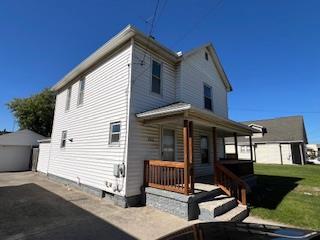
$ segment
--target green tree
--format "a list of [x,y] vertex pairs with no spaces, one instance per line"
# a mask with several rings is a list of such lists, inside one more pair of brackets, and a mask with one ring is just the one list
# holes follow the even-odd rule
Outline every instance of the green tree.
[[10,109],[17,121],[19,125],[20,129],[28,129],[36,132],[42,135],[47,136],[51,135],[53,121],[55,102],[55,96],[54,92],[48,89],[46,89],[39,93],[27,98],[16,98],[7,103],[8,108]]

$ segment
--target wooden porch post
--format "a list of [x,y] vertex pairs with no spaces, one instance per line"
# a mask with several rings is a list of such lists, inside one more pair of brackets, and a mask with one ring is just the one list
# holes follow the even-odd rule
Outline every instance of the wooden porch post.
[[214,182],[217,183],[216,176],[217,178],[216,173],[217,173],[216,164],[218,160],[217,151],[217,140],[216,127],[213,127],[212,130],[212,134],[213,150],[213,168],[214,178]]
[[184,120],[183,134],[184,150],[184,187],[184,194],[188,195],[189,191],[189,181],[190,177],[189,172],[189,136],[189,122],[188,120]]
[[253,155],[252,142],[252,136],[249,136],[250,151],[250,157],[252,162],[253,160]]
[[235,153],[237,157],[238,160],[238,144],[237,137],[237,133],[234,133],[234,141],[235,149]]
[[189,140],[188,138],[189,155],[190,173],[190,180],[191,190],[190,188],[191,193],[194,193],[194,178],[195,180],[194,171],[193,154],[193,122],[191,121],[189,121]]

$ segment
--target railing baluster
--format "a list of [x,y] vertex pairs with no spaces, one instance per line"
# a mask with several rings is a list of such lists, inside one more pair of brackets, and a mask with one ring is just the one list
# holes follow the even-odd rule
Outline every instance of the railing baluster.
[[218,184],[225,190],[227,194],[234,197],[243,204],[245,205],[247,204],[246,195],[249,188],[245,182],[220,163],[216,163],[215,170],[216,179],[217,183]]

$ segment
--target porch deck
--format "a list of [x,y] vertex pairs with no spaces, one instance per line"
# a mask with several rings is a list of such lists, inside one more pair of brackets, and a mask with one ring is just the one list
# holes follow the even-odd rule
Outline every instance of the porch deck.
[[[212,112],[198,108],[186,103],[177,103],[140,113],[136,115],[145,125],[155,125],[171,124],[182,127],[183,151],[183,161],[173,161],[175,154],[168,156],[163,154],[164,150],[162,150],[161,160],[146,160],[144,164],[144,181],[145,186],[178,193],[186,195],[191,195],[195,193],[195,173],[194,134],[194,125],[205,127],[211,136],[212,153],[208,153],[209,146],[204,154],[212,160],[208,167],[212,168],[210,172],[214,173],[214,178],[211,183],[217,185],[228,195],[235,198],[244,205],[247,205],[246,195],[249,189],[248,185],[240,178],[245,175],[253,174],[253,166],[252,161],[243,162],[231,160],[225,160],[219,161],[218,152],[218,137],[222,138],[234,136],[235,140],[235,146],[237,146],[237,136],[249,136],[250,146],[252,141],[251,137],[254,130],[249,127],[217,115]],[[174,139],[171,141],[173,146],[169,145],[169,149],[174,153],[175,149],[174,143]],[[251,161],[252,159],[252,146],[251,149]],[[237,157],[237,147],[235,154]],[[205,143],[208,147],[209,142]],[[198,150],[199,152],[199,146],[197,145]],[[210,161],[207,158],[206,162]],[[165,161],[170,159],[172,161]]]
[[216,188],[220,188],[230,196],[234,197],[245,206],[247,203],[247,194],[250,190],[250,188],[246,182],[242,180],[242,178],[253,174],[253,161],[237,160],[224,160],[215,163],[215,175],[194,178],[194,176],[186,175],[184,166],[184,162],[179,162],[155,160],[145,160],[145,186],[178,193],[185,194],[185,195],[194,194],[211,191]]

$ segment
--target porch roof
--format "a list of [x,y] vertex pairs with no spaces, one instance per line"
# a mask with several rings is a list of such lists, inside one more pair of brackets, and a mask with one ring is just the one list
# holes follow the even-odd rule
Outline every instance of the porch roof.
[[210,111],[193,106],[190,103],[179,102],[175,103],[136,114],[137,118],[141,119],[146,123],[157,123],[159,124],[167,122],[174,122],[180,120],[186,119],[194,121],[197,124],[206,126],[211,127],[216,127],[221,130],[228,132],[235,132],[239,135],[251,135],[256,131],[248,126],[226,118],[217,115]]

